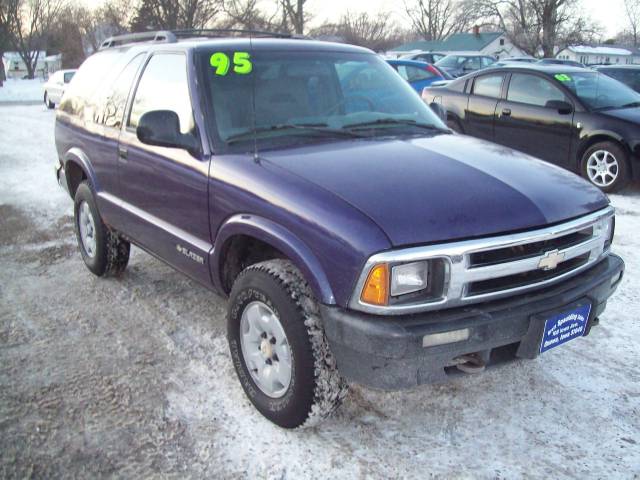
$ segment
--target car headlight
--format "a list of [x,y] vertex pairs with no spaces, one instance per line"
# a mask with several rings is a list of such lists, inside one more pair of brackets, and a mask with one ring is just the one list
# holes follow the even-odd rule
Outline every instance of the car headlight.
[[447,263],[441,258],[413,262],[392,264],[382,263],[375,264],[369,271],[360,292],[360,302],[371,305],[380,306],[395,305],[428,300],[436,301],[442,297],[447,274]]
[[419,291],[427,288],[428,282],[428,262],[423,261],[394,266],[391,270],[391,279],[390,294],[395,297]]
[[603,249],[604,251],[608,250],[611,246],[614,234],[615,226],[615,216],[612,215],[602,219],[595,225],[596,235],[605,239],[604,247]]

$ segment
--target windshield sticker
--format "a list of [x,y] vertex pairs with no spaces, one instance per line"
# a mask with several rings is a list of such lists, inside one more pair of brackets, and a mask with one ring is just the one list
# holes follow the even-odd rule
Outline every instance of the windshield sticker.
[[572,79],[569,75],[565,74],[556,74],[555,77],[558,81],[563,82],[568,82],[572,81]]
[[[252,64],[249,52],[233,52],[233,73],[244,75],[251,73],[252,69]],[[228,54],[221,52],[216,52],[211,55],[210,60],[210,65],[215,68],[216,75],[224,76],[228,74],[231,66],[231,61]]]

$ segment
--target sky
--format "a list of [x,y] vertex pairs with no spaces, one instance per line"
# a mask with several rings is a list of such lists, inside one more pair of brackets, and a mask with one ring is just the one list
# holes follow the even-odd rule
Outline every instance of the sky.
[[[373,14],[381,11],[393,14],[397,20],[406,20],[404,13],[404,0],[308,0],[308,8],[314,15],[314,23],[320,23],[324,20],[337,20],[341,14],[348,10],[354,13],[366,11]],[[612,37],[618,32],[625,28],[623,0],[578,0],[590,14],[592,18],[602,25],[606,37]],[[104,0],[84,0],[88,6],[99,6]]]

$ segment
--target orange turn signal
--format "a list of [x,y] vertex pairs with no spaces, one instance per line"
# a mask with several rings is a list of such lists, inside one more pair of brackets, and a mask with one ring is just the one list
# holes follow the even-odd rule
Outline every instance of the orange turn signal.
[[388,299],[389,271],[387,264],[378,264],[371,270],[363,287],[361,295],[361,301],[369,304],[378,305],[388,305]]

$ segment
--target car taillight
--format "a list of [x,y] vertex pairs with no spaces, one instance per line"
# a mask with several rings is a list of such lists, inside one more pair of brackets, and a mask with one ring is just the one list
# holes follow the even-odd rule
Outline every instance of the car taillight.
[[429,65],[424,69],[439,77],[444,78],[444,77],[440,71],[435,67],[433,65]]

